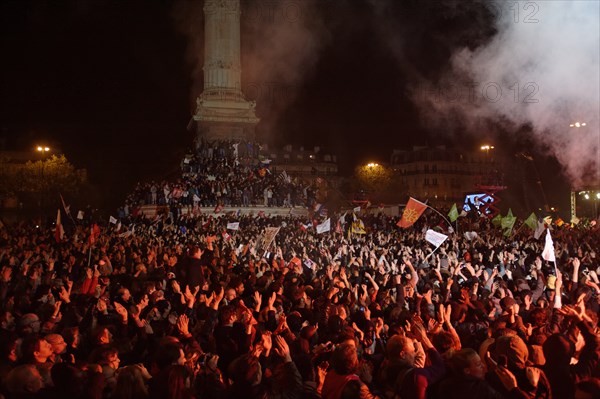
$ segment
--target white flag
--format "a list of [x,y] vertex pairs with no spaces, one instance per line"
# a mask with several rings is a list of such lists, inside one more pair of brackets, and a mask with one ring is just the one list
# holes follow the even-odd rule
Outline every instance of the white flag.
[[469,232],[465,232],[464,235],[466,239],[470,241],[478,237],[478,236],[477,232],[473,231]]
[[114,224],[118,223],[117,222],[117,219],[112,216],[110,216],[109,219],[109,223]]
[[232,230],[239,230],[239,222],[234,222],[230,223],[227,223],[227,229]]
[[328,218],[322,223],[318,225],[317,224],[316,230],[317,234],[319,234],[330,231],[330,219]]
[[427,241],[437,247],[438,247],[449,237],[443,234],[442,234],[430,229],[431,230],[427,230],[425,237],[426,241]]
[[543,259],[550,262],[555,262],[556,260],[554,247],[552,239],[549,228],[546,235],[545,244],[542,254]]
[[77,215],[77,219],[79,220],[83,220],[84,218],[84,212],[80,210],[79,210]]
[[355,207],[353,210],[354,213],[360,213],[361,209],[360,205],[359,207]]

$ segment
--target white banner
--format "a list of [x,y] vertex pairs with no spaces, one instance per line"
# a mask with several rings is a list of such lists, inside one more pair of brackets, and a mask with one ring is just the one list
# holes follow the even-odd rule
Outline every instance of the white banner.
[[316,230],[317,234],[325,233],[326,232],[330,231],[330,219],[328,218],[322,223],[316,226]]
[[443,234],[442,234],[430,229],[431,230],[427,230],[425,237],[426,241],[427,241],[437,247],[438,247],[449,237]]
[[230,230],[239,230],[239,222],[234,222],[230,223],[227,223],[227,229]]

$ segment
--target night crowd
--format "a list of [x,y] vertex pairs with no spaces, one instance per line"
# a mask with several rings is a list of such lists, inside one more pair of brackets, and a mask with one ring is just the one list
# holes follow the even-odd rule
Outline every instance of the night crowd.
[[[544,398],[598,398],[600,390],[598,361],[599,233],[597,226],[552,229],[557,264],[542,260],[543,239],[535,240],[525,228],[509,238],[485,219],[478,220],[476,236],[452,233],[436,252],[424,238],[425,227],[438,225],[437,215],[426,212],[411,229],[398,229],[395,218],[379,215],[361,215],[367,233],[348,235],[352,214],[347,214],[341,230],[318,234],[300,218],[240,216],[178,218],[174,223],[130,217],[122,221],[127,231],[108,224],[95,230],[86,225],[67,226],[67,235],[58,243],[53,229],[25,223],[0,228],[0,393],[5,398],[157,398],[164,399],[205,398]],[[281,227],[272,242],[264,238],[265,227]],[[239,230],[226,230],[227,222],[239,222]],[[333,227],[341,215],[332,215]]]
[[174,214],[185,208],[185,213],[198,213],[199,208],[222,206],[249,207],[253,206],[276,207],[302,207],[311,206],[315,200],[315,193],[309,182],[273,171],[270,160],[266,158],[261,144],[257,142],[235,141],[202,141],[197,142],[197,148],[190,151],[181,161],[181,177],[175,181],[165,180],[158,182],[153,181],[137,184],[132,194],[127,198],[125,206],[119,209],[119,218],[127,217],[130,211],[142,205],[158,205],[172,207]]

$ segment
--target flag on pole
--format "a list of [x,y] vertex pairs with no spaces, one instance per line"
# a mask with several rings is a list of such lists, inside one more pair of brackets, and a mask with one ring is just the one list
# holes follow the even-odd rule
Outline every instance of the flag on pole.
[[558,227],[561,227],[565,222],[560,218],[558,218],[555,223]]
[[360,213],[361,209],[361,207],[359,206],[354,208],[353,207],[353,212],[356,213]]
[[84,212],[80,210],[79,210],[77,215],[77,219],[79,220],[83,220],[84,218]]
[[320,224],[316,226],[316,230],[317,234],[321,234],[330,231],[330,217]]
[[300,228],[301,230],[306,231],[313,226],[312,225],[311,223],[306,224],[302,224],[301,222]]
[[516,217],[514,216],[513,215],[511,210],[510,207],[507,216],[503,217],[501,222],[501,226],[503,230],[507,230],[510,232],[513,228],[516,221]]
[[571,220],[571,224],[574,225],[575,225],[579,224],[580,220],[580,219],[575,216],[572,216]]
[[214,212],[214,213],[218,213],[222,211],[221,210],[223,209],[223,206],[220,204],[219,204],[215,207]]
[[239,222],[234,222],[230,223],[227,223],[227,229],[230,230],[239,230]]
[[413,225],[423,213],[427,207],[427,205],[411,197],[410,197],[408,202],[403,212],[402,218],[396,225],[402,228],[407,228]]
[[229,241],[231,237],[226,231],[223,231],[222,234],[222,236],[225,241]]
[[71,217],[70,210],[70,205],[66,205],[66,204],[63,198],[62,194],[59,193],[63,207],[64,211],[65,209],[65,214],[69,217]]
[[455,202],[450,209],[450,212],[448,212],[448,218],[452,223],[456,222],[456,219],[458,219],[458,208],[456,208],[456,202]]
[[524,221],[524,224],[532,230],[536,230],[538,224],[537,217],[533,211],[530,216]]
[[455,222],[457,220],[459,216],[456,203],[454,203],[448,214],[449,219],[451,222]]
[[64,229],[61,222],[61,215],[60,208],[57,213],[56,225],[55,234],[55,239],[57,243],[59,243],[63,240],[64,236]]
[[366,234],[366,232],[364,224],[362,220],[360,219],[356,219],[356,220],[352,222],[351,229],[350,229],[352,234]]
[[552,237],[548,228],[545,241],[545,245],[542,254],[542,258],[547,261],[552,262],[556,262],[555,253]]
[[502,216],[499,214],[493,218],[492,221],[493,226],[497,227],[501,227],[502,223]]
[[115,217],[111,216],[109,216],[109,223],[114,224],[116,224],[118,221]]
[[100,228],[97,224],[93,223],[91,227],[89,241],[90,245],[94,245],[100,236],[101,232]]
[[426,241],[432,244],[437,248],[448,238],[448,236],[437,232],[433,230],[430,229],[426,231],[425,237]]

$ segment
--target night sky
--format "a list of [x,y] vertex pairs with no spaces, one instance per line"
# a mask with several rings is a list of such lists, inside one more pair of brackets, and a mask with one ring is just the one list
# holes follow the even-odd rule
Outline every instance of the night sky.
[[[158,179],[176,175],[181,157],[192,144],[193,133],[186,128],[193,111],[193,101],[201,89],[202,35],[201,1],[131,0],[6,0],[0,3],[1,54],[0,73],[0,133],[5,149],[28,149],[41,141],[61,150],[77,166],[88,170],[90,181],[121,196],[137,180]],[[257,103],[259,138],[274,143],[325,147],[338,154],[342,173],[349,173],[354,165],[369,160],[388,162],[392,148],[408,148],[412,145],[450,144],[473,149],[488,141],[510,156],[525,145],[533,154],[539,146],[526,135],[506,135],[505,127],[488,123],[474,132],[467,122],[433,126],[414,100],[414,83],[420,79],[440,82],[455,49],[483,46],[497,34],[494,9],[486,8],[484,1],[445,1],[307,0],[284,3],[288,16],[267,10],[274,2],[243,0],[242,37],[243,88]],[[566,207],[568,192],[566,180],[546,189],[549,200]],[[557,175],[558,163],[540,151],[537,162],[543,177]],[[285,34],[296,35],[290,39],[291,50],[278,54],[272,40]],[[304,23],[300,25],[289,16],[289,10],[301,12]]]

